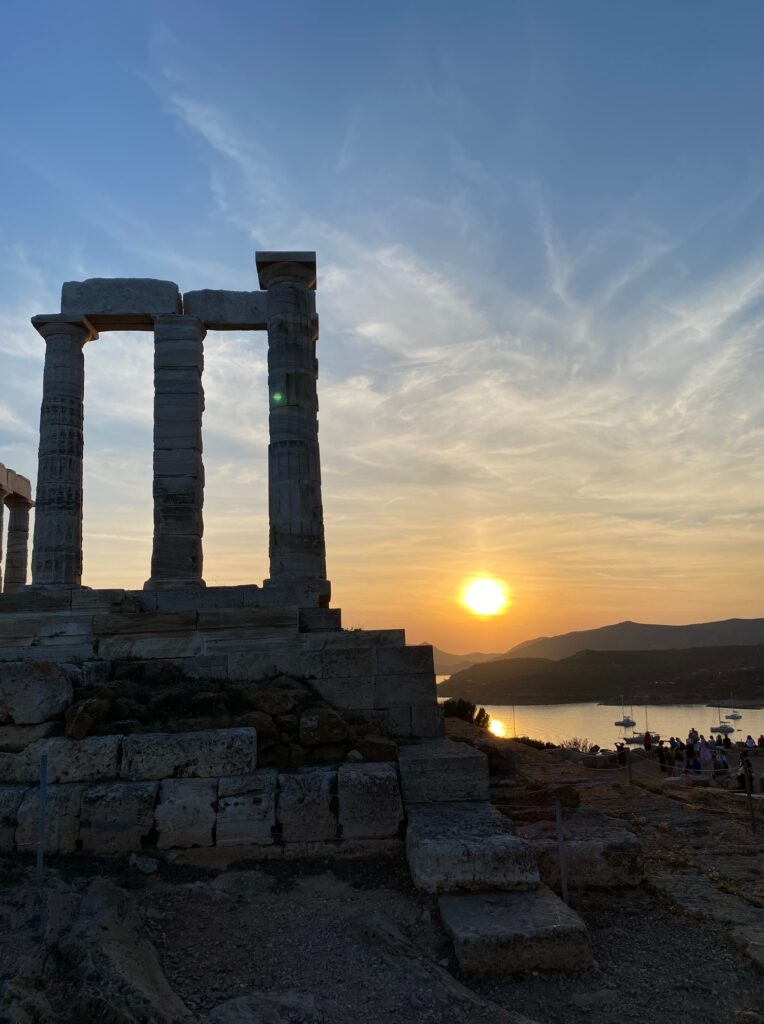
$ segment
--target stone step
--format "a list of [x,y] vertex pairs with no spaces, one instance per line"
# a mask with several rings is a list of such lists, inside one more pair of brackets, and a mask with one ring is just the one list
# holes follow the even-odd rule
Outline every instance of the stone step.
[[528,844],[513,835],[511,823],[487,802],[457,802],[407,806],[408,824],[406,839],[407,858],[413,881],[418,888],[431,893],[493,889],[507,890],[533,887],[539,885],[539,875],[534,854]]
[[[638,886],[644,877],[644,861],[641,842],[638,837],[625,826],[623,820],[610,818],[593,809],[567,810],[564,815],[563,828],[568,884],[570,890],[579,890]],[[541,821],[533,824],[523,824],[518,827],[517,832],[532,848],[536,857],[542,881],[556,891],[561,890],[559,852],[556,821]]]
[[591,966],[592,956],[588,933],[583,920],[548,888],[544,887],[530,891],[489,893],[469,895],[446,895],[439,898],[439,907],[443,923],[452,940],[459,967],[466,974],[500,977],[533,970],[574,971]]
[[486,801],[489,796],[489,781],[487,760],[484,754],[465,743],[459,743],[447,738],[437,738],[402,746],[399,753],[399,765],[404,803],[422,803],[468,801]]

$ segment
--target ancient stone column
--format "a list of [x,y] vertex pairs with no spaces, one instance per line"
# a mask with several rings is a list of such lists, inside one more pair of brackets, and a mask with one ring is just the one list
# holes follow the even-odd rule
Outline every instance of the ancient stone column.
[[202,552],[204,472],[202,458],[202,413],[205,405],[202,381],[204,326],[197,318],[179,315],[155,316],[154,429],[154,477],[153,482],[154,526],[151,577],[144,585],[146,589],[166,589],[205,585],[202,576],[203,556]]
[[7,497],[5,502],[9,510],[5,576],[3,589],[5,593],[15,592],[26,586],[28,557],[29,515],[32,504],[21,496],[12,494]]
[[33,586],[80,587],[82,572],[82,523],[84,344],[97,336],[89,322],[60,315],[35,316],[31,321],[46,342],[40,426],[36,504],[32,568]]
[[269,458],[270,580],[315,582],[327,579],[318,436],[317,363],[311,317],[312,307],[311,292],[317,286],[315,253],[259,252],[256,256],[260,286],[267,290],[269,418]]
[[8,472],[3,464],[0,462],[0,591],[2,588],[2,564],[3,552],[2,548],[3,528],[4,500],[9,492],[7,482]]

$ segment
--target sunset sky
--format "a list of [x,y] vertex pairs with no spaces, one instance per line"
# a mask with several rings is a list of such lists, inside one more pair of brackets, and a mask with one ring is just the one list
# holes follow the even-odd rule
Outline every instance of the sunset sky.
[[[176,281],[181,288],[257,289],[256,249],[315,249],[318,259],[320,430],[329,574],[345,626],[406,627],[409,642],[430,641],[449,651],[501,651],[529,637],[619,621],[683,622],[764,615],[764,134],[762,130],[764,6],[755,0],[492,2],[252,2],[27,0],[2,6],[0,211],[0,461],[34,479],[44,343],[28,323],[33,314],[58,311],[61,281],[96,276],[156,277]],[[149,574],[151,534],[152,336],[108,333],[86,347],[85,584],[140,587]],[[267,404],[265,335],[209,333],[205,343],[205,578],[210,585],[261,581],[267,574]],[[457,602],[465,577],[484,573],[507,581],[513,602],[502,616],[476,619]]]

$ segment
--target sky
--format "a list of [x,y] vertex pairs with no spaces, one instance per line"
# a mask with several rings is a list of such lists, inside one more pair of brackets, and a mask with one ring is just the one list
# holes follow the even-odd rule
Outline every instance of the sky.
[[[257,289],[256,249],[315,249],[318,261],[320,435],[329,576],[345,627],[406,627],[409,643],[430,641],[449,651],[502,651],[527,638],[621,621],[687,622],[764,615],[764,136],[762,129],[764,6],[757,1],[516,0],[256,3],[237,0],[6,1],[0,8],[5,43],[0,69],[0,462],[34,479],[44,343],[29,324],[31,315],[58,311],[61,282],[97,276],[155,277],[198,288]],[[149,574],[151,539],[152,334],[110,332],[86,346],[84,584],[140,587]],[[205,578],[209,586],[260,581],[267,576],[267,396],[265,335],[209,332],[205,342]],[[501,616],[477,619],[457,601],[464,578],[482,573],[507,581],[513,602]]]

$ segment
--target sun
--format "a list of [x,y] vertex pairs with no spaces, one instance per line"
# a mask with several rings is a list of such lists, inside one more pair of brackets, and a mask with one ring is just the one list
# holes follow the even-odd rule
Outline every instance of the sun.
[[505,609],[509,602],[507,587],[502,580],[486,577],[480,577],[469,580],[464,586],[461,597],[462,602],[474,615],[487,617],[499,614]]

